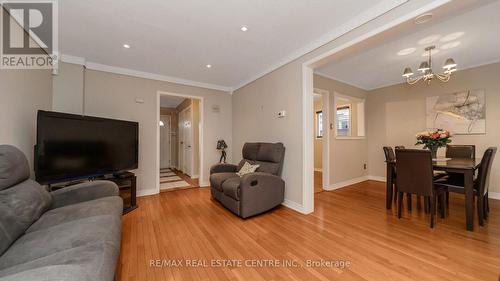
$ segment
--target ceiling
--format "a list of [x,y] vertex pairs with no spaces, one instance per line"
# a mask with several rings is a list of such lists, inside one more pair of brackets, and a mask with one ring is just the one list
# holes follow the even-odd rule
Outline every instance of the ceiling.
[[[341,58],[315,70],[315,73],[359,87],[366,90],[370,90],[390,85],[398,84],[403,82],[402,72],[405,67],[411,67],[415,74],[421,61],[427,60],[422,55],[426,46],[435,45],[439,51],[432,56],[434,72],[442,72],[442,66],[447,58],[452,57],[458,65],[458,70],[500,61],[500,38],[497,32],[500,25],[500,1],[482,1],[458,14],[435,17],[429,22],[419,25],[413,25],[412,29],[385,40],[380,44],[366,48],[354,54]],[[415,52],[405,55],[398,55],[398,52],[414,48]]]
[[171,96],[161,95],[160,98],[160,105],[161,107],[170,108],[175,108],[183,102],[186,98],[182,97],[175,96]]
[[[189,84],[198,83],[207,87],[231,90],[239,87],[316,48],[342,34],[374,18],[407,1],[403,0],[254,0],[150,0],[134,1],[112,0],[59,0],[59,46],[63,58],[79,58],[87,63],[104,65],[106,69],[118,68],[175,79]],[[240,30],[241,26],[248,26],[247,33]],[[122,44],[129,44],[131,48],[125,49]]]

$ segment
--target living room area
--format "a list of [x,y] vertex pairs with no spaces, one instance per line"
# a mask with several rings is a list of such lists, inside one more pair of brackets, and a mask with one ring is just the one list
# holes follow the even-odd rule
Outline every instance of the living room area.
[[[497,280],[500,276],[500,177],[497,159],[500,81],[500,41],[495,34],[500,6],[499,0],[439,0],[285,1],[162,1],[126,2],[89,0],[85,1],[41,1],[51,6],[31,6],[30,1],[2,1],[0,100],[0,281],[27,280],[480,280]],[[47,65],[25,64],[30,57],[35,57]],[[46,18],[51,18],[52,37],[47,37]]]

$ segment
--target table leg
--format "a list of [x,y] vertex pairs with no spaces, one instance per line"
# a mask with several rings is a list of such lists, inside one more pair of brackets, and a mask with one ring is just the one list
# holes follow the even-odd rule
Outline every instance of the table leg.
[[474,174],[472,170],[467,170],[464,174],[464,180],[466,211],[466,229],[469,231],[473,231],[473,225],[474,195],[473,176]]
[[392,165],[391,163],[387,163],[386,165],[387,169],[387,174],[386,179],[387,177],[386,184],[386,207],[387,209],[391,209],[392,205],[393,189],[392,169]]

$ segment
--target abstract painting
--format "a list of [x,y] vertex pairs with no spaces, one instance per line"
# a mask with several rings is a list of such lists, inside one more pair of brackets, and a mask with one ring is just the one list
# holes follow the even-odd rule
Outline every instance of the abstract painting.
[[460,92],[438,96],[428,97],[426,101],[426,123],[428,128],[443,129],[448,130],[455,134],[486,134],[486,111],[485,90],[468,90]]

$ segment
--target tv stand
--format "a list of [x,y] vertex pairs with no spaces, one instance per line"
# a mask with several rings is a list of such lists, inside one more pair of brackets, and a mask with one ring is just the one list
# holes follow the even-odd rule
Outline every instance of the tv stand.
[[111,181],[115,183],[119,188],[119,195],[122,197],[124,204],[123,214],[126,214],[138,207],[136,197],[136,189],[137,179],[134,173],[130,172],[124,172],[115,174],[102,177],[101,179]]

